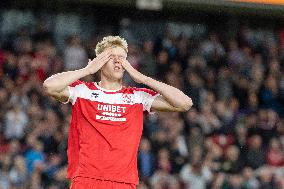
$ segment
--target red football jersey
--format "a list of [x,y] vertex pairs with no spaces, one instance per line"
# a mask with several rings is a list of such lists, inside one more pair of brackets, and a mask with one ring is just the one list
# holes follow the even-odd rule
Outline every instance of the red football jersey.
[[143,127],[143,111],[150,111],[151,105],[155,97],[159,95],[151,90],[142,88],[124,87],[117,91],[103,89],[94,82],[87,82],[77,81],[69,86],[70,95],[69,99],[72,104],[72,117],[69,130],[68,141],[68,164],[67,177],[71,179],[78,176],[121,182],[138,184],[137,153]]

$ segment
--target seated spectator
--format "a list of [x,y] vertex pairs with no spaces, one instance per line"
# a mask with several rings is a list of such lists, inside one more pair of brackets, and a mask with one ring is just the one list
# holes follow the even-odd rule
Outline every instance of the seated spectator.
[[139,165],[140,175],[141,180],[147,179],[148,178],[153,174],[154,168],[155,158],[154,160],[154,155],[151,151],[151,144],[149,140],[145,138],[141,139],[139,151],[138,156]]
[[24,157],[19,155],[14,158],[14,160],[13,167],[11,169],[9,173],[9,179],[11,183],[12,187],[18,188],[23,187],[27,187],[26,185],[28,178],[28,174]]
[[250,189],[245,187],[243,183],[243,179],[241,175],[234,173],[235,174],[230,174],[228,178],[224,181],[222,188],[223,189]]
[[284,157],[283,148],[281,146],[280,141],[276,138],[272,138],[270,141],[268,149],[266,153],[266,164],[271,165],[269,166],[279,167],[284,165]]
[[222,167],[223,171],[227,173],[235,173],[233,174],[239,173],[242,169],[244,164],[239,155],[240,155],[240,151],[238,147],[234,145],[231,145],[226,149],[224,163],[223,161]]
[[181,179],[185,185],[185,188],[188,189],[194,188],[195,189],[202,189],[206,188],[207,183],[209,183],[210,182],[212,178],[212,174],[210,170],[207,166],[205,166],[203,161],[201,160],[195,160],[189,164],[184,165],[184,166],[181,171],[180,174]]
[[29,147],[27,151],[26,151],[24,155],[26,162],[28,173],[31,174],[33,173],[34,169],[39,169],[43,168],[45,161],[45,156],[43,152],[43,144],[34,137],[35,136],[29,135],[27,141],[28,139],[28,143]]
[[265,152],[262,145],[262,138],[258,135],[254,135],[250,137],[248,141],[248,148],[246,156],[246,165],[253,168],[254,169],[256,169],[262,166],[265,162]]
[[7,112],[5,117],[6,119],[5,126],[6,124],[5,133],[5,137],[8,139],[17,138],[15,139],[20,139],[22,138],[24,134],[25,128],[28,122],[28,118],[25,111],[22,110],[20,106],[15,104],[11,109]]
[[167,188],[171,188],[174,189],[173,185],[174,187],[175,185],[176,189],[179,189],[179,185],[177,182],[176,177],[170,174],[172,167],[171,163],[170,162],[169,152],[168,150],[164,148],[159,151],[157,159],[157,169],[153,175],[150,179],[150,182],[153,189]]
[[70,36],[70,37],[67,41],[67,45],[64,51],[64,58],[65,66],[65,70],[75,70],[84,67],[84,66],[87,62],[87,56],[86,52],[81,43],[81,40],[79,36],[77,35],[72,35],[74,36]]
[[244,167],[242,171],[242,173],[244,180],[244,186],[249,189],[258,189],[260,184],[259,183],[259,182],[256,177],[256,175],[253,170],[252,168],[248,167]]
[[260,187],[258,188],[263,189],[278,189],[278,188],[273,172],[274,172],[273,169],[272,169],[268,167],[263,167],[258,170],[258,174],[260,182]]

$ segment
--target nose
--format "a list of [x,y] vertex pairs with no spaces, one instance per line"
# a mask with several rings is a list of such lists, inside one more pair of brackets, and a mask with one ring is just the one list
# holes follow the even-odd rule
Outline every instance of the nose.
[[119,56],[114,56],[113,59],[114,64],[120,64],[120,60]]
[[115,62],[118,61],[118,56],[114,55],[111,55],[111,59]]
[[118,56],[114,56],[113,60],[115,61],[113,62],[119,62],[119,60]]

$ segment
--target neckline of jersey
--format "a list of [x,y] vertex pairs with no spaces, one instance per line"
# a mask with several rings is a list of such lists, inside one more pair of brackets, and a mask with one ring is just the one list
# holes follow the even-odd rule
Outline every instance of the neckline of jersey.
[[113,90],[106,89],[99,86],[97,82],[94,82],[94,85],[100,90],[107,92],[117,92],[121,90],[123,86],[122,85],[119,89]]

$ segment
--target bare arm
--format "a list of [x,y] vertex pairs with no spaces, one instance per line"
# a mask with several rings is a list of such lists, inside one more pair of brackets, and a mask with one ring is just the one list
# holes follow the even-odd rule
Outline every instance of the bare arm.
[[141,73],[132,67],[127,60],[123,60],[125,61],[122,61],[122,65],[124,68],[136,82],[145,84],[157,92],[161,94],[162,95],[155,98],[155,99],[153,103],[152,102],[151,110],[156,111],[177,111],[184,112],[189,110],[193,104],[191,98],[184,94],[183,92],[176,88],[146,76]]
[[88,73],[86,69],[84,68],[82,69],[73,71],[69,71],[56,74],[53,75],[44,81],[43,86],[48,95],[53,97],[58,100],[62,102],[66,102],[68,100],[70,93],[69,95],[68,85],[81,78],[88,75]]
[[58,100],[62,102],[66,102],[68,100],[69,96],[69,91],[67,87],[75,81],[79,79],[88,75],[96,73],[109,59],[110,55],[110,51],[105,51],[99,55],[94,59],[91,61],[89,61],[88,65],[84,68],[77,70],[73,71],[69,71],[55,74],[48,78],[44,81],[43,86],[48,95],[53,97]]

